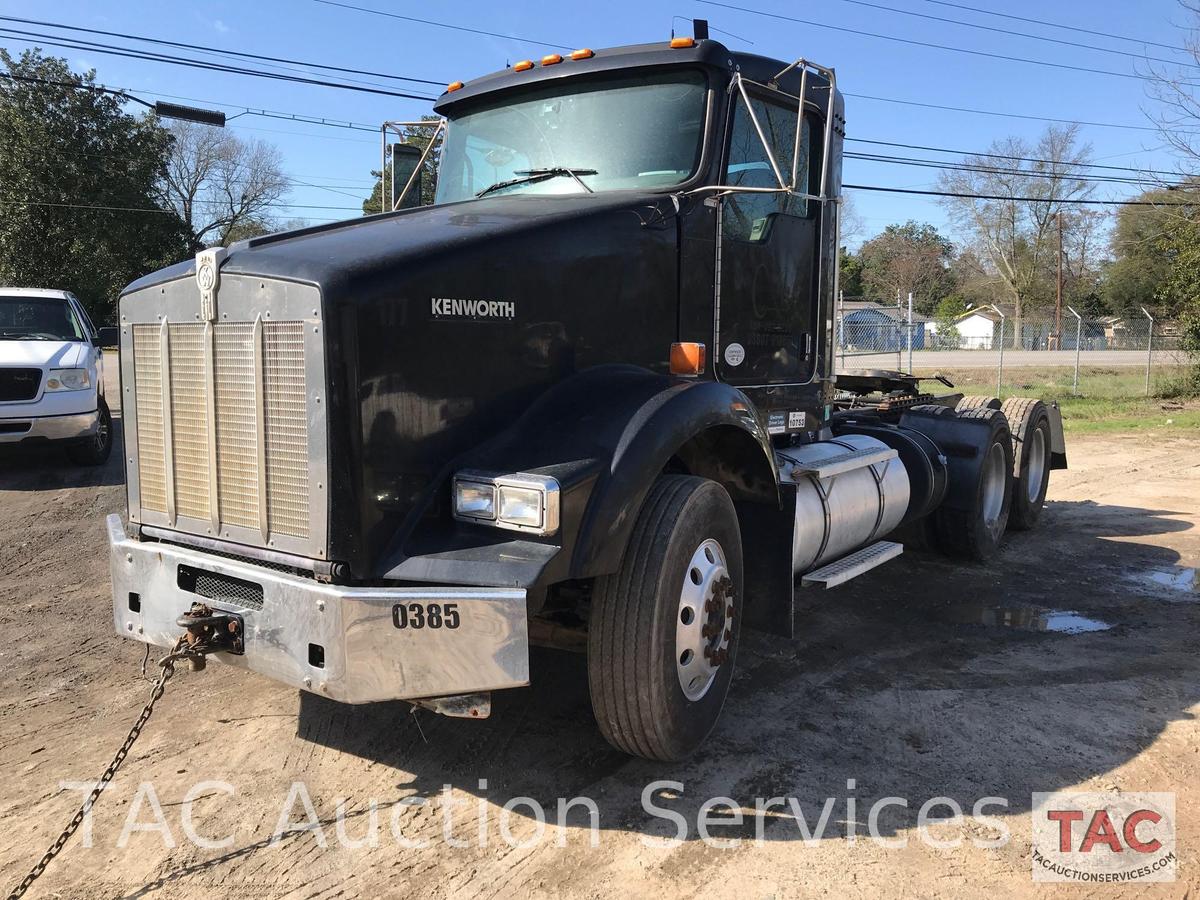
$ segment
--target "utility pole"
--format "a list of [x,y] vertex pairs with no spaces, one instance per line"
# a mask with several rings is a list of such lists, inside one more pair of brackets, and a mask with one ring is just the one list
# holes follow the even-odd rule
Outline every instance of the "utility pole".
[[1063,299],[1064,267],[1063,235],[1063,219],[1061,209],[1057,214],[1058,248],[1057,286],[1054,325],[1050,349],[1056,350],[1061,349],[1061,326]]

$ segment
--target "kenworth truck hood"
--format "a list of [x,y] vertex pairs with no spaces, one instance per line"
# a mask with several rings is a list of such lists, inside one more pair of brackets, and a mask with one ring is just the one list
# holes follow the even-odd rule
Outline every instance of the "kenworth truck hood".
[[[374,577],[385,549],[395,550],[414,529],[451,529],[448,477],[459,458],[497,434],[548,388],[582,369],[608,363],[631,363],[665,373],[677,326],[678,218],[669,196],[625,193],[524,197],[516,193],[437,207],[426,207],[258,239],[232,247],[220,273],[302,282],[319,287],[323,321],[329,449],[329,560],[350,562],[356,578]],[[126,289],[153,304],[156,284],[192,274],[191,261],[149,276]]]

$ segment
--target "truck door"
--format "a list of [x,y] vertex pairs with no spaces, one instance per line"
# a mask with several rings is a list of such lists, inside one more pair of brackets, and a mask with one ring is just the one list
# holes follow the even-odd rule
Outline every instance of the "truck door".
[[[816,270],[819,204],[797,193],[779,192],[780,183],[760,136],[760,130],[785,181],[790,182],[797,145],[798,100],[779,92],[745,85],[754,117],[749,114],[745,98],[735,89],[723,184],[740,189],[723,195],[719,212],[720,275],[717,284],[716,376],[739,386],[807,383],[813,375],[817,334]],[[814,151],[813,136],[822,130],[811,126],[806,115],[798,143],[797,184],[810,195],[821,153]],[[751,189],[776,189],[774,193]]]

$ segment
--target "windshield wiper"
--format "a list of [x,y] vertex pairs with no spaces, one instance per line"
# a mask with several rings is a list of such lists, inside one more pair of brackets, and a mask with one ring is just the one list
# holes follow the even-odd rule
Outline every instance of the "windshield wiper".
[[534,183],[550,179],[554,177],[567,176],[572,177],[587,193],[594,193],[593,189],[589,187],[582,181],[580,176],[598,174],[597,170],[585,168],[563,167],[546,167],[526,170],[516,170],[514,174],[522,176],[493,184],[475,194],[476,198],[482,197],[494,191],[521,184]]

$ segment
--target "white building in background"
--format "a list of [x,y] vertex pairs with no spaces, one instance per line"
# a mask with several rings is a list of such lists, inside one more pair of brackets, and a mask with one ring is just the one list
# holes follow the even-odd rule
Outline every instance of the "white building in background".
[[[960,337],[959,346],[964,349],[991,349],[998,346],[997,339],[1001,317],[995,308],[981,307],[968,311],[957,318],[955,325]],[[1005,309],[1005,316],[1012,317],[1012,311]]]

